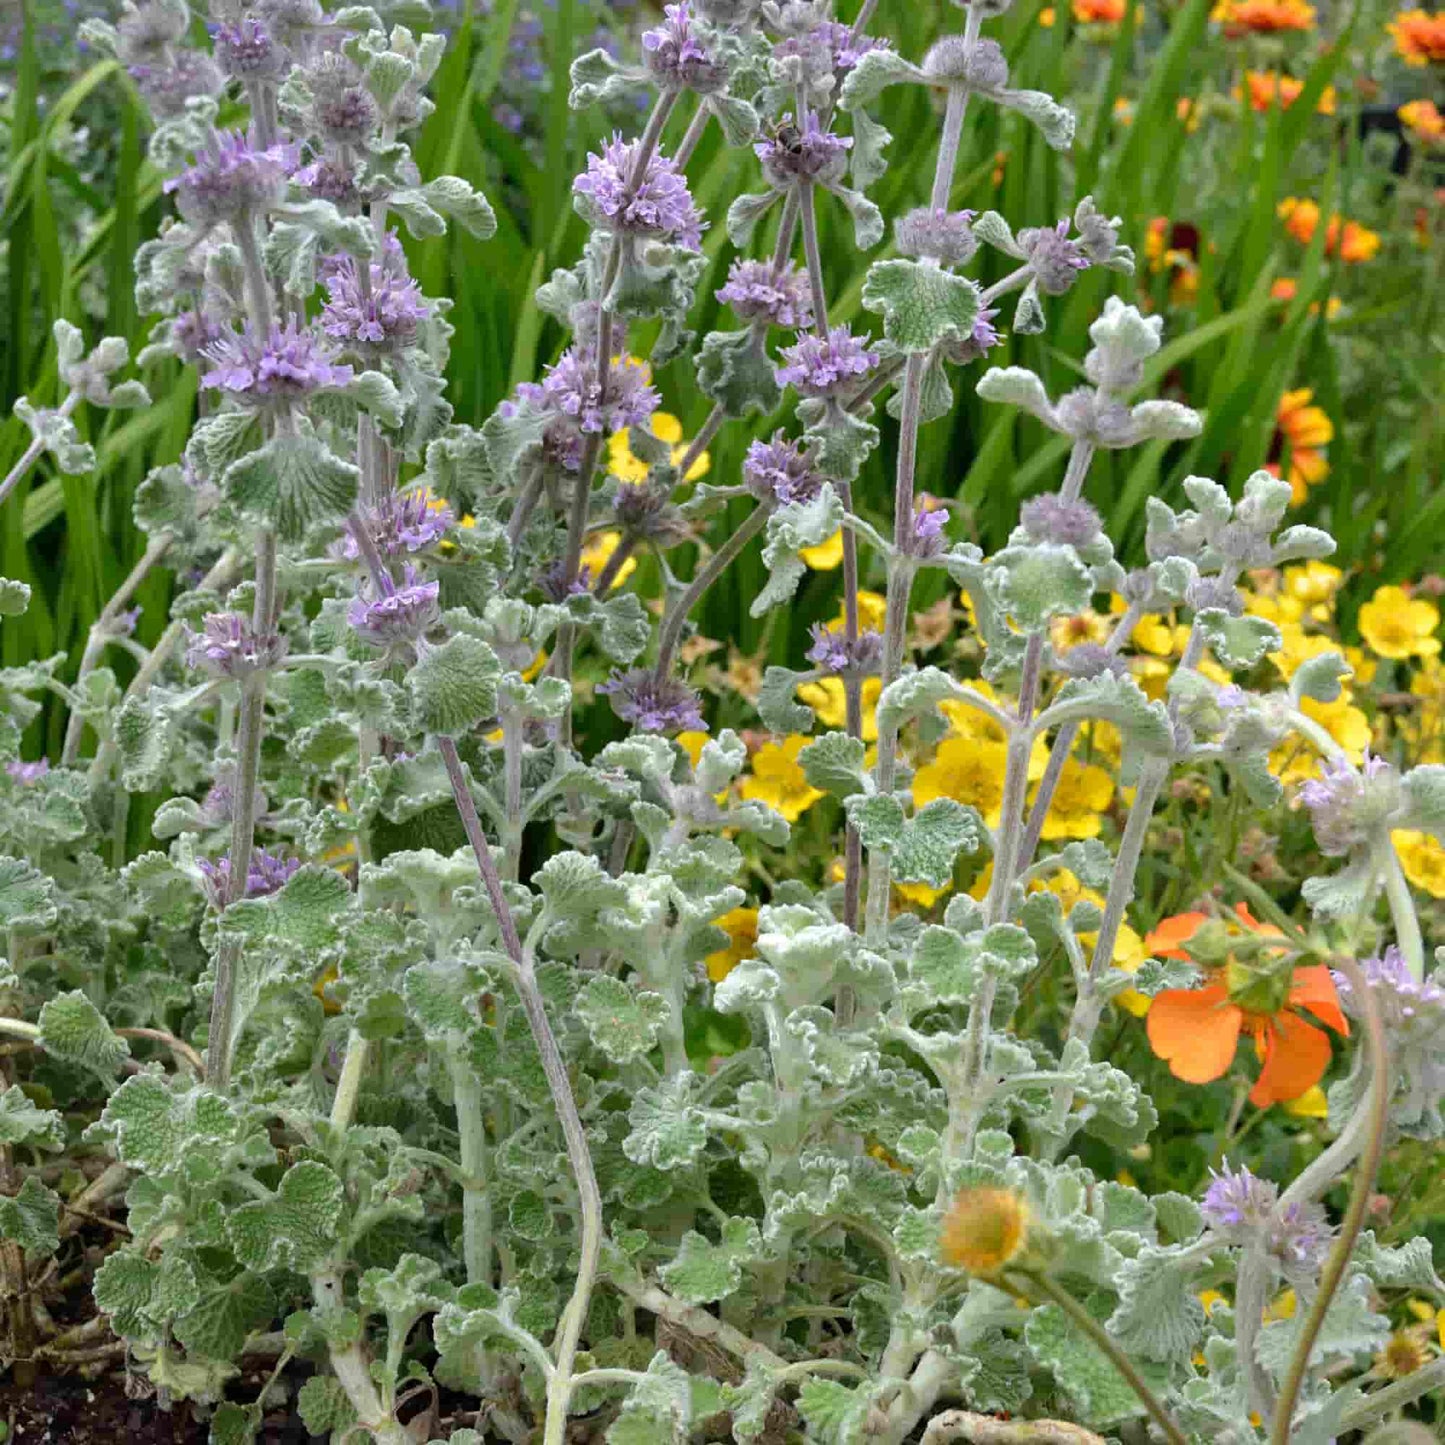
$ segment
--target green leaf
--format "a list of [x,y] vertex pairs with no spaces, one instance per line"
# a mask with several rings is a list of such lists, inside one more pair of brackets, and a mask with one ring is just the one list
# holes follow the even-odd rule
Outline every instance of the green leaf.
[[623,1064],[650,1050],[656,1042],[659,1030],[668,1020],[669,1010],[666,1000],[659,993],[634,989],[620,979],[605,974],[593,974],[579,991],[574,1008],[596,1047],[613,1063]]
[[139,1172],[162,1180],[200,1165],[213,1170],[219,1157],[250,1139],[259,1141],[262,1157],[270,1158],[273,1151],[260,1125],[243,1123],[225,1097],[199,1086],[183,1088],[153,1074],[139,1074],[126,1079],[110,1098],[95,1129],[98,1134],[113,1140],[118,1159]]
[[[1083,1420],[1092,1425],[1104,1425],[1143,1415],[1144,1406],[1122,1375],[1056,1304],[1033,1309],[1026,1324],[1024,1338],[1039,1361],[1052,1372],[1061,1389],[1076,1402]],[[1158,1370],[1144,1369],[1146,1376]]]
[[295,434],[282,434],[228,465],[220,483],[227,496],[239,509],[275,527],[282,540],[299,542],[310,528],[344,518],[356,501],[359,479],[358,468],[334,455],[317,436],[309,421],[298,420]]
[[197,1302],[173,1323],[174,1334],[190,1356],[229,1362],[239,1354],[248,1336],[273,1318],[276,1302],[271,1288],[262,1277],[243,1270],[228,1282],[201,1282]]
[[77,990],[58,995],[43,1006],[39,1014],[40,1045],[52,1056],[86,1069],[108,1079],[113,1077],[130,1054],[129,1045],[112,1031],[102,1014],[83,992]]
[[0,856],[0,929],[32,932],[46,928],[56,921],[57,910],[53,900],[54,889],[51,880],[24,861],[11,857]]
[[798,761],[810,786],[842,798],[868,791],[869,779],[864,766],[866,751],[864,743],[841,732],[830,732],[803,747],[799,752]]
[[707,1143],[707,1125],[694,1100],[700,1082],[695,1074],[687,1072],[663,1080],[657,1086],[641,1088],[629,1109],[630,1132],[623,1144],[624,1154],[635,1163],[648,1165],[663,1171],[688,1167],[698,1159]]
[[1155,756],[1167,756],[1172,752],[1173,740],[1166,709],[1161,703],[1149,701],[1132,677],[1104,673],[1093,679],[1070,679],[1060,690],[1055,701],[1038,720],[1039,731],[1068,721],[1083,722],[1093,718],[1101,718],[1115,725],[1129,744]]
[[59,1246],[58,1229],[60,1198],[34,1175],[28,1175],[15,1196],[0,1195],[0,1239],[15,1242],[28,1254],[46,1256],[53,1254]]
[[220,1404],[212,1415],[209,1436],[209,1445],[255,1445],[256,1434],[263,1422],[260,1404],[241,1405],[228,1401]]
[[14,617],[23,615],[28,608],[31,598],[31,589],[28,584],[0,576],[0,617]]
[[756,703],[760,720],[768,730],[782,735],[811,732],[816,716],[812,709],[796,700],[794,695],[799,684],[811,680],[817,674],[797,672],[782,666],[770,665],[766,670]]
[[1041,542],[1035,545],[1006,547],[992,557],[986,576],[997,603],[1026,632],[1041,630],[1055,616],[1078,614],[1088,606],[1094,591],[1092,576],[1071,546]]
[[697,352],[695,365],[698,387],[731,416],[740,417],[754,411],[766,416],[775,411],[781,401],[782,391],[775,378],[775,364],[767,353],[765,341],[749,329],[711,332],[704,339]]
[[118,1335],[153,1339],[169,1328],[172,1322],[195,1307],[200,1295],[192,1265],[181,1255],[170,1251],[154,1261],[133,1248],[123,1248],[108,1256],[96,1271],[93,1289],[98,1308],[111,1319]]
[[1196,613],[1194,625],[1200,629],[1209,647],[1224,666],[1233,669],[1253,668],[1265,655],[1279,650],[1282,644],[1282,636],[1278,627],[1266,619],[1250,614],[1233,617],[1222,609],[1206,608]]
[[356,1420],[356,1413],[340,1381],[331,1375],[314,1375],[304,1383],[297,1397],[297,1411],[309,1435],[335,1437],[334,1433],[344,1433]]
[[984,839],[984,829],[976,810],[946,798],[933,800],[908,819],[897,796],[852,795],[846,803],[849,821],[857,830],[865,848],[881,850],[891,856],[895,876],[902,882],[922,882],[933,888],[943,888],[952,877],[954,863],[960,852],[975,852]]
[[339,1227],[343,1211],[343,1194],[340,1180],[326,1165],[314,1160],[304,1160],[288,1169],[271,1201],[252,1201],[232,1210],[226,1221],[226,1232],[237,1259],[248,1268],[259,1270],[287,1268],[303,1272],[325,1259],[339,1247]]
[[692,1419],[691,1382],[686,1372],[660,1349],[650,1361],[643,1379],[634,1384],[617,1418],[604,1436],[608,1445],[687,1445]]
[[875,262],[868,270],[860,296],[865,309],[883,314],[885,338],[905,354],[927,353],[943,342],[960,342],[970,337],[980,306],[978,287],[972,281],[922,261],[895,259]]
[[47,1150],[55,1150],[64,1147],[66,1135],[63,1117],[58,1111],[38,1108],[19,1085],[7,1085],[0,1089],[0,1148],[22,1144]]
[[1402,820],[1397,826],[1422,829],[1445,840],[1445,766],[1437,764],[1421,764],[1405,773],[1402,782],[1404,797]]
[[742,1282],[745,1266],[759,1257],[763,1245],[758,1227],[752,1220],[733,1217],[723,1223],[721,1240],[716,1244],[693,1230],[685,1234],[674,1259],[658,1271],[668,1290],[689,1304],[703,1304],[720,1300],[735,1292]]
[[467,732],[496,713],[497,687],[503,670],[493,650],[478,638],[460,632],[437,647],[428,647],[408,674],[407,682],[418,727],[427,732],[455,736]]
[[1205,1331],[1205,1311],[1196,1294],[1195,1280],[1203,1262],[1177,1249],[1146,1244],[1135,1258],[1125,1260],[1115,1280],[1120,1301],[1106,1327],[1128,1353],[1159,1362],[1185,1364]]
[[829,1380],[812,1377],[802,1386],[797,1399],[797,1407],[809,1427],[807,1438],[812,1445],[861,1445],[865,1439],[864,1428],[871,1411],[871,1392],[865,1387],[854,1388]]

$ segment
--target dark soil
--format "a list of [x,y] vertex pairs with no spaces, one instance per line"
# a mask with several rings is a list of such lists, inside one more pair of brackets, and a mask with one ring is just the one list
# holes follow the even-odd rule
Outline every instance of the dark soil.
[[[10,1426],[4,1445],[117,1445],[206,1445],[210,1429],[183,1403],[166,1412],[152,1399],[132,1399],[127,1395],[123,1378],[112,1376],[89,1382],[75,1376],[41,1376],[32,1387],[23,1388],[8,1379],[0,1383],[0,1419]],[[259,1436],[259,1445],[307,1445],[311,1438],[297,1420],[276,1416],[267,1420]]]

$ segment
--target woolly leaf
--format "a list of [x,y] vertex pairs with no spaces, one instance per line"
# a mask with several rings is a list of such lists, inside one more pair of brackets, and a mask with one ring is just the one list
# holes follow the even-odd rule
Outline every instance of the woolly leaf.
[[1125,1260],[1116,1279],[1120,1301],[1106,1327],[1127,1352],[1150,1360],[1181,1363],[1188,1359],[1204,1331],[1205,1313],[1194,1288],[1199,1262],[1178,1251],[1146,1244],[1135,1258]]
[[798,754],[798,761],[810,786],[841,798],[868,791],[869,780],[865,767],[866,748],[863,742],[840,732],[830,732],[803,747]]
[[343,1206],[342,1184],[330,1168],[316,1160],[304,1160],[292,1166],[282,1178],[275,1195],[268,1201],[251,1201],[232,1210],[226,1221],[227,1235],[237,1259],[248,1268],[260,1270],[287,1268],[302,1272],[323,1261],[337,1246]]
[[607,1445],[687,1445],[692,1419],[691,1383],[688,1374],[663,1351],[659,1350],[652,1358],[642,1379],[633,1385],[616,1419],[605,1434]]
[[0,617],[13,617],[23,615],[29,606],[31,595],[31,589],[29,584],[0,576]]
[[0,856],[0,928],[32,932],[49,927],[56,920],[57,910],[53,900],[54,888],[51,880],[28,863],[16,858]]
[[299,541],[311,527],[341,519],[355,505],[359,481],[359,470],[330,451],[314,432],[310,423],[300,418],[293,433],[280,435],[228,465],[220,482],[230,501],[240,509],[274,527],[286,541]]
[[63,1147],[65,1140],[64,1118],[58,1111],[38,1108],[19,1085],[7,1085],[0,1089],[0,1146],[7,1147],[22,1144],[51,1151]]
[[1323,703],[1331,703],[1338,700],[1342,692],[1342,682],[1353,676],[1353,670],[1339,651],[1331,650],[1307,659],[1297,667],[1290,681],[1290,695],[1296,704],[1304,696]]
[[1267,654],[1279,650],[1282,644],[1282,636],[1278,627],[1266,619],[1250,614],[1232,617],[1223,609],[1205,608],[1196,613],[1195,624],[1201,631],[1207,644],[1221,663],[1232,669],[1245,669],[1253,667]]
[[659,1030],[667,1021],[670,1014],[666,1000],[655,992],[634,989],[621,980],[609,975],[593,974],[577,995],[574,1010],[585,1026],[595,1046],[614,1063],[623,1064],[651,1049],[656,1042]]
[[[1103,1425],[1139,1416],[1145,1412],[1135,1392],[1096,1346],[1072,1323],[1058,1306],[1050,1304],[1031,1311],[1023,1335],[1038,1360],[1053,1374],[1062,1390],[1076,1401],[1083,1419],[1092,1425]],[[1143,1372],[1147,1377],[1151,1372],[1147,1367]]]
[[723,1224],[721,1240],[716,1244],[693,1230],[685,1234],[673,1260],[662,1267],[659,1273],[669,1291],[689,1304],[703,1304],[723,1299],[737,1290],[742,1281],[744,1266],[759,1256],[762,1245],[757,1225],[750,1219],[730,1218]]
[[76,990],[60,994],[46,1002],[39,1014],[40,1044],[53,1057],[79,1066],[108,1079],[113,1077],[131,1053],[127,1042],[115,1034],[99,1010],[83,992]]
[[766,670],[756,703],[759,716],[764,726],[770,731],[784,735],[810,732],[816,719],[813,710],[795,699],[794,695],[799,684],[814,679],[815,673],[802,673],[771,664]]
[[693,1101],[699,1082],[696,1075],[687,1072],[665,1079],[656,1086],[644,1088],[638,1092],[629,1111],[631,1131],[623,1143],[624,1153],[634,1162],[665,1171],[689,1166],[699,1157],[707,1142],[707,1127],[700,1110]]
[[502,674],[501,665],[492,649],[477,637],[459,632],[437,647],[428,647],[407,675],[407,684],[417,725],[427,732],[452,736],[461,735],[495,714],[497,703],[497,686]]
[[28,1175],[14,1196],[0,1195],[0,1239],[17,1243],[27,1254],[49,1256],[59,1247],[58,1227],[60,1198],[34,1175]]
[[978,288],[972,281],[921,261],[898,259],[875,262],[868,270],[860,298],[866,309],[883,314],[885,338],[905,354],[928,352],[944,341],[960,342],[970,337],[980,304]]
[[699,388],[731,416],[744,416],[753,411],[768,415],[777,409],[783,393],[775,378],[776,365],[766,352],[765,339],[749,329],[732,331],[715,331],[708,334],[698,349],[695,366]]
[[1403,779],[1404,804],[1402,820],[1397,826],[1422,829],[1445,840],[1445,765],[1433,764],[1420,764],[1405,773]]
[[1012,617],[1024,631],[1035,631],[1044,627],[1055,616],[1077,614],[1087,607],[1094,590],[1093,578],[1072,547],[1046,543],[1027,546],[1010,546],[995,554],[990,563],[988,579],[998,605]]
[[332,1375],[313,1375],[303,1384],[296,1400],[297,1411],[308,1434],[333,1438],[346,1432],[356,1421],[356,1413],[340,1381]]

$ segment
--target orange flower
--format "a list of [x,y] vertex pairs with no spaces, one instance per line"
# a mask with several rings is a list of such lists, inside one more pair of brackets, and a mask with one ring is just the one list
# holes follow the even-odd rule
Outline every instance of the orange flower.
[[1125,14],[1125,0],[1071,0],[1071,9],[1074,19],[1081,24],[1096,23],[1116,24],[1123,19]]
[[1432,63],[1436,64],[1445,63],[1445,11],[1437,11],[1432,14],[1421,9],[1400,12],[1386,27],[1394,41],[1397,52],[1408,65],[1419,67]]
[[[1324,480],[1331,470],[1323,448],[1333,439],[1333,424],[1323,409],[1312,404],[1312,389],[1300,388],[1283,394],[1277,406],[1275,435],[1271,446],[1272,460],[1265,465],[1276,475],[1285,475],[1292,487],[1292,503],[1297,505],[1305,499],[1308,487]],[[1288,447],[1288,472],[1283,471],[1285,447]]]
[[[1303,91],[1304,81],[1273,71],[1245,71],[1245,81],[1248,88],[1250,107],[1257,112],[1267,112],[1277,103],[1281,109],[1288,109]],[[1335,113],[1337,96],[1334,87],[1328,85],[1321,94],[1316,106],[1316,113],[1331,115]],[[1235,87],[1232,95],[1237,101],[1243,98],[1241,87]]]
[[1290,31],[1307,31],[1314,28],[1316,10],[1305,0],[1220,0],[1211,13],[1211,20],[1222,25],[1226,37],[1236,38],[1247,33],[1270,33]]
[[1144,250],[1150,271],[1156,273],[1168,271],[1170,278],[1170,302],[1176,306],[1189,305],[1197,295],[1199,282],[1198,259],[1200,234],[1196,226],[1188,221],[1171,223],[1167,217],[1158,216],[1151,219],[1146,230]]
[[1397,112],[1398,117],[1410,132],[1414,139],[1427,146],[1445,143],[1445,117],[1433,101],[1426,99],[1419,99],[1402,105]]
[[[1293,277],[1279,277],[1272,283],[1270,293],[1272,299],[1286,303],[1294,300],[1298,292],[1298,283]],[[1343,304],[1339,297],[1332,296],[1327,299],[1326,308],[1327,319],[1332,319],[1340,312]],[[1311,315],[1318,315],[1320,308],[1319,302],[1312,302],[1308,308]]]
[[[1329,218],[1326,234],[1325,253],[1333,256],[1337,250],[1344,261],[1354,263],[1371,259],[1380,250],[1381,240],[1379,235],[1353,221],[1345,221],[1336,213]],[[1277,213],[1284,221],[1287,232],[1302,244],[1307,245],[1312,241],[1321,216],[1318,204],[1312,200],[1287,197],[1278,204]]]
[[[1166,990],[1155,996],[1147,1018],[1147,1033],[1153,1051],[1168,1063],[1172,1075],[1188,1083],[1208,1083],[1223,1077],[1234,1060],[1241,1034],[1248,1032],[1264,1065],[1248,1098],[1260,1109],[1298,1098],[1320,1083],[1332,1054],[1329,1037],[1300,1011],[1304,1010],[1344,1037],[1350,1033],[1328,968],[1321,964],[1290,969],[1287,974],[1264,957],[1274,950],[1266,946],[1257,965],[1231,957],[1202,988]],[[1144,941],[1151,951],[1167,957],[1187,957],[1182,948],[1209,918],[1193,912],[1164,920]],[[1236,906],[1236,917],[1251,931],[1268,935],[1277,932],[1255,921],[1244,905]]]

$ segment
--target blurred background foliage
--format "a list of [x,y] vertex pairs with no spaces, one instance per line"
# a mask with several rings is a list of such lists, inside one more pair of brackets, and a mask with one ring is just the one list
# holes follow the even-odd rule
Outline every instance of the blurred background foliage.
[[[953,205],[1001,211],[1015,227],[1054,223],[1091,191],[1140,257],[1135,281],[1093,271],[1051,308],[1044,335],[1010,340],[989,362],[1033,366],[1057,393],[1077,383],[1089,323],[1112,288],[1166,314],[1166,343],[1145,386],[1206,411],[1207,426],[1192,444],[1100,455],[1088,486],[1126,557],[1139,555],[1147,496],[1176,500],[1183,476],[1202,472],[1237,488],[1262,463],[1293,469],[1303,433],[1281,423],[1281,399],[1307,388],[1333,431],[1296,514],[1335,532],[1357,602],[1382,581],[1417,576],[1437,562],[1444,528],[1441,273],[1445,147],[1395,118],[1401,103],[1429,98],[1443,68],[1406,65],[1386,29],[1392,6],[1321,7],[1308,30],[1229,37],[1204,0],[1126,7],[1121,0],[1078,0],[1054,8],[1023,0],[994,28],[1013,65],[1013,84],[1051,91],[1080,113],[1073,154],[1058,157],[1019,116],[992,106],[971,111]],[[537,284],[578,255],[585,229],[571,209],[570,181],[607,128],[636,128],[637,117],[566,109],[569,59],[598,42],[626,49],[652,12],[590,0],[495,0],[487,9],[466,1],[431,18],[453,37],[417,149],[423,173],[456,172],[484,188],[498,209],[499,234],[483,244],[462,235],[407,245],[424,291],[452,298],[451,396],[458,422],[478,425],[512,388],[555,357],[565,339],[532,299]],[[77,40],[78,22],[104,0],[22,0],[0,31],[0,159],[4,163],[0,416],[22,393],[43,406],[57,401],[50,323],[58,316],[142,346],[152,319],[136,314],[131,255],[167,212],[159,176],[145,159],[145,114],[125,73]],[[39,467],[4,510],[1,572],[36,588],[29,612],[0,629],[3,663],[65,651],[77,662],[91,622],[143,550],[130,502],[149,468],[178,458],[195,410],[195,376],[166,361],[143,374],[156,404],[141,413],[79,415],[99,453],[94,475],[68,478]],[[961,372],[952,415],[923,430],[920,486],[959,503],[953,529],[991,549],[1003,543],[1023,497],[1056,484],[1067,443],[1013,410],[982,405]],[[712,590],[697,620],[704,636],[728,639],[741,654],[797,662],[809,623],[836,610],[837,576],[815,574],[793,608],[758,624],[746,615],[763,566],[755,548]],[[726,149],[711,127],[688,168],[697,200],[713,218],[697,333],[730,323],[712,298],[734,253],[720,220],[732,196],[757,184],[752,155]],[[926,92],[909,85],[887,93],[892,165],[871,194],[894,217],[927,195],[936,125]],[[833,317],[869,329],[858,299],[870,255],[859,254],[832,198],[823,197],[820,226]],[[959,19],[945,0],[882,5],[876,28],[912,58]],[[708,412],[685,356],[657,374],[665,405],[690,436]],[[855,491],[863,512],[891,516],[895,428],[880,415],[884,438]],[[746,444],[782,420],[753,418],[728,425],[711,448],[713,481],[734,480]],[[142,642],[160,632],[173,579],[158,571],[140,590]],[[1259,75],[1291,74],[1303,87],[1286,109],[1258,99]],[[1357,224],[1349,231],[1280,214],[1290,197]],[[0,423],[0,474],[29,439],[16,419]],[[979,280],[998,280],[1007,259],[981,252]],[[942,579],[915,597],[921,609],[941,596]],[[686,115],[675,118],[664,144],[678,141]]]

